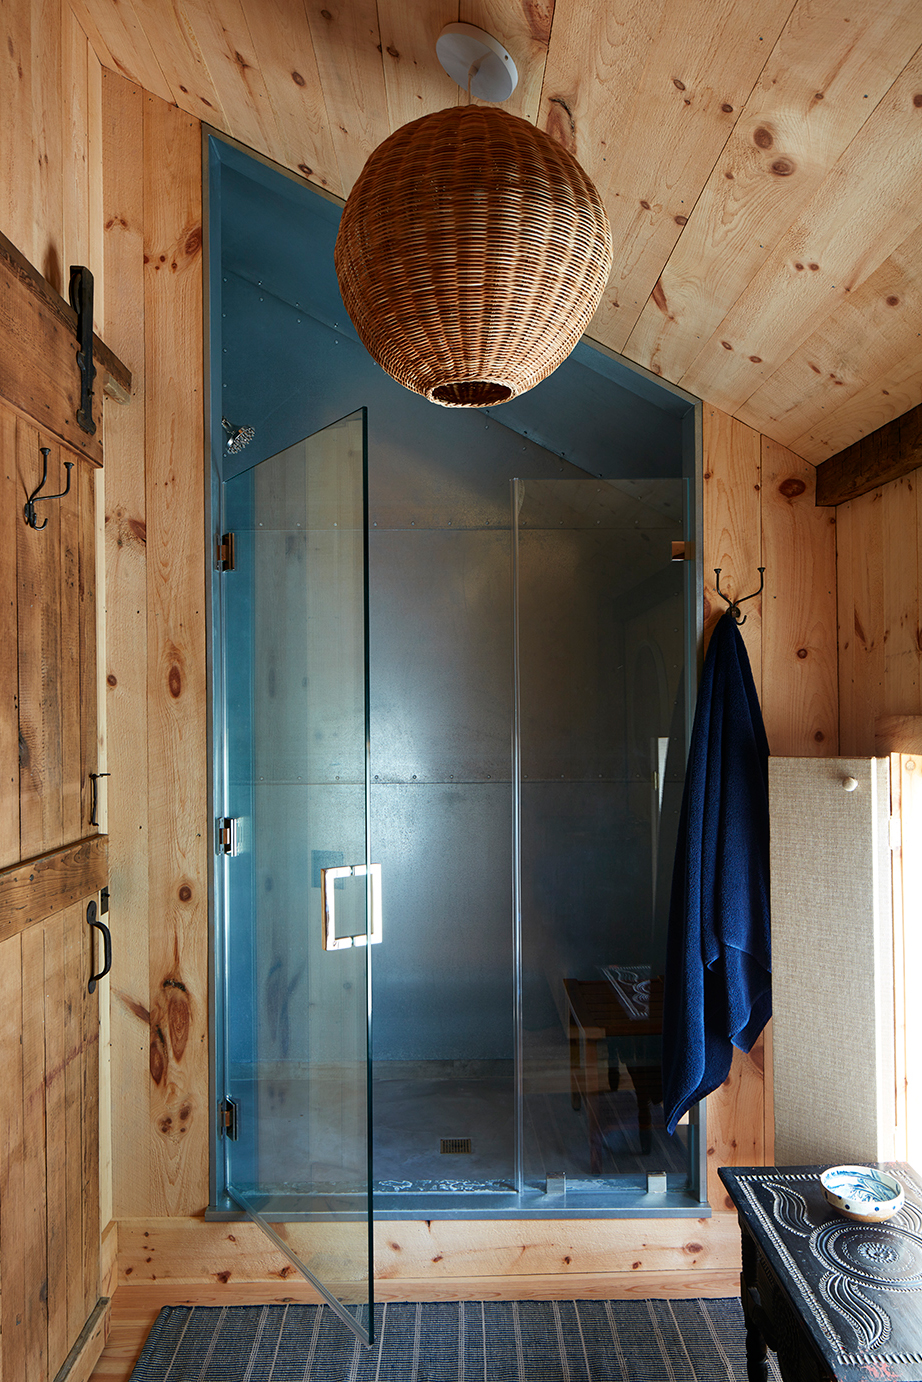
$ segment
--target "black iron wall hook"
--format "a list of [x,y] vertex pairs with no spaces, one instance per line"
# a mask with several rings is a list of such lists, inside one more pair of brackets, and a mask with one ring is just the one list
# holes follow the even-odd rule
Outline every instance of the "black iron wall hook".
[[732,600],[720,590],[719,579],[722,568],[715,568],[716,584],[716,592],[728,605],[729,611],[737,623],[741,625],[746,622],[746,616],[741,616],[740,605],[743,601],[754,598],[760,594],[764,587],[764,567],[759,567],[760,583],[758,590],[749,595]]
[[71,482],[71,472],[74,462],[64,462],[67,473],[67,480],[65,490],[55,495],[44,495],[40,493],[46,482],[47,478],[49,447],[40,447],[43,458],[43,471],[41,480],[36,488],[27,500],[24,508],[25,522],[35,530],[43,530],[47,525],[47,520],[38,524],[35,509],[35,504],[41,501],[62,498],[69,493]]

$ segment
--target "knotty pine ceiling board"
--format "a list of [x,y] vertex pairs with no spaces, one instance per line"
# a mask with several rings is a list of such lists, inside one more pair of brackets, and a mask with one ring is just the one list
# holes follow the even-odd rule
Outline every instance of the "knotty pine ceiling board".
[[799,453],[799,444],[813,445],[807,440],[812,428],[828,425],[828,414],[836,413],[871,385],[885,398],[893,370],[901,370],[904,360],[922,356],[922,277],[918,271],[922,258],[922,229],[917,230],[856,290],[847,296],[811,337],[801,345],[768,382],[739,410],[739,418]]
[[922,291],[922,9],[917,0],[510,0],[326,0],[70,0],[100,62],[325,189],[346,197],[370,152],[404,122],[467,99],[438,66],[433,47],[443,24],[459,19],[485,27],[507,45],[520,71],[520,87],[505,107],[539,125],[574,153],[601,190],[616,240],[614,276],[588,335],[751,425],[815,463],[918,403],[922,338],[912,329]]
[[681,378],[796,217],[805,207],[922,41],[922,7],[914,0],[891,5],[886,12],[870,5],[858,11],[846,0],[816,9],[799,7],[793,12],[731,136],[703,190],[687,226],[624,349],[632,359],[669,378]]
[[679,382],[691,391],[733,414],[846,297],[867,279],[919,224],[922,178],[922,50],[912,59],[822,182],[807,206],[799,212]]

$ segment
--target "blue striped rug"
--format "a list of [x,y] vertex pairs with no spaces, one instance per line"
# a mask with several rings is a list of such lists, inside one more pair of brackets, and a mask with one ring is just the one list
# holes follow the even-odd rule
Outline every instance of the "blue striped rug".
[[[562,1301],[387,1303],[376,1306],[377,1341],[371,1348],[362,1347],[328,1307],[299,1305],[207,1307],[173,1306],[162,1309],[131,1377],[131,1382],[746,1382],[744,1324],[738,1299],[685,1299],[640,1301]],[[770,1354],[770,1376],[779,1377]]]

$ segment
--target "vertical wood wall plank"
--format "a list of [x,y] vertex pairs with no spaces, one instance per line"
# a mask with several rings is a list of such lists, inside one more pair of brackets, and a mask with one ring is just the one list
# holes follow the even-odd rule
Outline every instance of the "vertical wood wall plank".
[[[55,530],[52,516],[47,530],[36,532],[23,522],[16,529],[18,582],[21,856],[27,858],[41,853],[46,846],[43,813],[46,799],[54,789],[54,764],[47,765],[46,739],[48,731],[43,693],[43,613],[45,606],[45,567]],[[24,498],[32,492],[41,476],[38,433],[21,421],[17,426],[17,488]],[[49,460],[49,475],[55,474],[53,447]]]
[[906,1078],[904,1103],[905,1113],[906,1159],[917,1166],[922,1155],[922,1010],[918,1001],[918,976],[922,971],[922,927],[918,925],[922,910],[922,809],[922,758],[916,755],[900,755],[899,760],[899,792],[904,841],[900,851],[901,945],[904,968],[904,988],[901,996],[904,1021],[902,1063]]
[[82,798],[85,787],[85,766],[81,749],[81,720],[83,712],[83,692],[80,673],[84,654],[81,609],[81,564],[88,558],[82,548],[85,537],[81,530],[80,511],[83,478],[81,473],[89,464],[68,455],[73,462],[70,491],[61,501],[54,501],[59,513],[61,539],[58,557],[57,588],[52,597],[59,627],[60,667],[61,744],[62,843],[78,840],[83,836]]
[[883,558],[885,535],[882,490],[878,490],[837,508],[837,569],[839,648],[840,753],[845,756],[867,756],[875,753],[875,721],[884,711],[885,698],[884,685],[886,657]]
[[88,131],[89,107],[87,40],[68,3],[63,3],[62,10],[60,97],[63,129],[61,197],[62,201],[62,294],[66,299],[69,289],[69,270],[71,265],[85,265],[96,274],[89,253],[89,180],[88,167],[89,135]]
[[32,102],[31,29],[29,8],[23,4],[4,5],[0,10],[0,212],[3,232],[16,244],[31,262],[35,263],[33,205],[34,194],[33,151],[31,109]]
[[[705,641],[728,605],[716,594],[715,568],[721,568],[721,589],[732,595],[743,596],[759,588],[758,569],[761,564],[761,450],[759,434],[717,410],[706,406],[703,411],[704,480],[702,541],[705,597]],[[764,1054],[762,1037],[747,1056],[735,1051],[727,1081],[707,1099],[708,1196],[715,1210],[728,1210],[731,1206],[716,1171],[720,1165],[758,1165],[764,1161]],[[746,622],[741,628],[757,689],[761,696],[762,642],[761,599],[753,599],[745,604]]]
[[0,1067],[3,1071],[4,1091],[4,1115],[0,1122],[0,1288],[0,1334],[2,1338],[4,1379],[17,1379],[26,1377],[27,1293],[26,1261],[23,1250],[26,1216],[23,1137],[22,952],[21,936],[15,936],[0,946]]
[[49,1366],[52,1376],[71,1347],[67,1335],[67,1196],[66,1163],[68,1154],[65,1114],[65,1079],[66,1059],[64,1030],[66,994],[64,935],[68,913],[63,913],[44,923],[44,1007],[47,1218],[47,1286]]
[[79,728],[81,809],[82,833],[93,834],[94,828],[89,825],[92,793],[90,775],[98,771],[98,739],[96,641],[97,610],[96,603],[96,495],[95,472],[87,462],[80,461],[73,472],[78,478],[80,553],[79,578],[79,650],[80,724]]
[[149,97],[144,106],[145,309],[148,602],[149,876],[151,917],[150,968],[152,1199],[155,1212],[173,1215],[200,1211],[208,1197],[208,1020],[207,885],[209,851],[202,832],[207,816],[204,584],[204,455],[202,387],[202,233],[200,129],[194,119]]
[[[720,588],[731,596],[743,597],[758,588],[761,560],[761,455],[759,434],[713,407],[703,407],[704,477],[704,531],[703,538],[705,647],[716,620],[727,610],[727,605],[716,593],[715,567],[721,569]],[[741,628],[757,689],[761,692],[761,599],[745,603],[746,624]]]
[[30,7],[31,23],[31,111],[33,135],[33,211],[34,223],[31,260],[51,285],[66,298],[68,291],[67,267],[64,261],[64,201],[63,114],[59,86],[62,70],[62,25],[66,0],[34,0]]
[[922,472],[917,471],[882,487],[882,520],[885,538],[883,557],[883,599],[887,614],[886,631],[885,697],[881,715],[912,715],[922,713],[922,614],[920,610],[920,563],[917,492],[922,484]]
[[107,784],[111,909],[119,934],[109,986],[111,1038],[113,1209],[116,1218],[150,1213],[151,1175],[151,1139],[137,1131],[150,1128],[150,981],[149,946],[147,634],[147,550],[144,433],[145,404],[143,190],[143,114],[146,97],[138,87],[107,71],[102,78],[103,126],[104,273],[109,301],[120,304],[107,328],[109,344],[133,373],[133,398],[128,408],[110,409],[106,415],[106,648],[105,681],[108,780]]
[[838,750],[835,548],[835,510],[815,507],[815,468],[778,444],[763,437],[762,491],[763,562],[766,568],[766,586],[763,596],[763,662],[771,671],[762,684],[762,709],[771,754],[778,756],[833,756]]
[[43,929],[36,925],[22,934],[22,1096],[24,1145],[23,1170],[24,1218],[22,1239],[18,1247],[24,1257],[27,1273],[25,1382],[45,1382],[48,1372],[47,1229],[45,1159],[45,1140],[44,961]]
[[0,869],[20,860],[18,660],[18,602],[17,547],[18,525],[25,526],[22,514],[23,499],[17,480],[16,419],[7,409],[0,407],[0,647],[4,650],[0,662]]

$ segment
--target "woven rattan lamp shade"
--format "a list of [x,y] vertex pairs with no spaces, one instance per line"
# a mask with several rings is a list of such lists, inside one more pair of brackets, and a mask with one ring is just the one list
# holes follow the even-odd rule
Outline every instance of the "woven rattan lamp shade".
[[404,126],[382,143],[367,162],[344,208],[335,250],[335,264],[346,308],[368,352],[395,380],[435,402],[450,406],[490,406],[520,395],[550,374],[573,349],[599,303],[611,270],[613,242],[604,208],[591,181],[568,152],[530,123],[492,107],[468,106],[447,109]]

